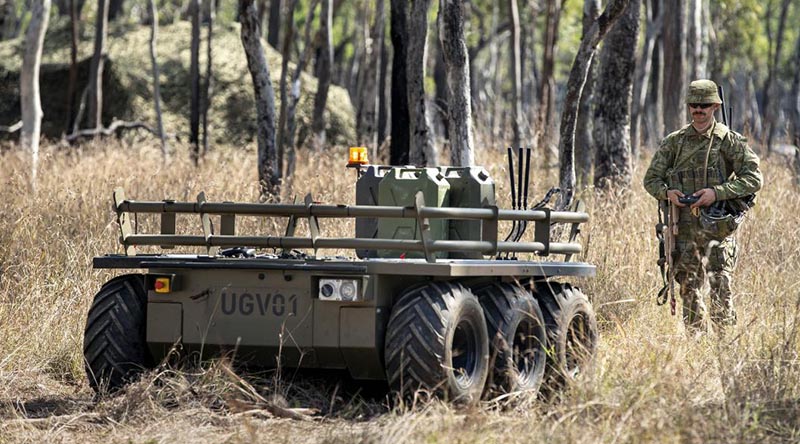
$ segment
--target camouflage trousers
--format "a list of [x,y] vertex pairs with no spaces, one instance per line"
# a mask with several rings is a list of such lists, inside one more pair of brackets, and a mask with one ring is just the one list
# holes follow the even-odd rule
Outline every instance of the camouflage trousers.
[[[685,325],[692,330],[703,330],[708,315],[715,326],[730,325],[736,323],[736,316],[731,288],[733,270],[736,262],[737,248],[735,239],[731,236],[720,242],[708,240],[701,236],[692,239],[678,240],[677,247],[679,254],[676,264],[676,280],[680,286],[680,294],[682,301],[682,314]],[[706,276],[709,283],[709,307],[704,301],[704,291]]]

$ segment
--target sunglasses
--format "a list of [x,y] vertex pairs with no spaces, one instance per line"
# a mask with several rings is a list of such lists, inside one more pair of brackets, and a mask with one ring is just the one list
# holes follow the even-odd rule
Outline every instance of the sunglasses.
[[694,108],[706,109],[712,106],[713,106],[713,104],[705,103],[689,103],[688,106]]

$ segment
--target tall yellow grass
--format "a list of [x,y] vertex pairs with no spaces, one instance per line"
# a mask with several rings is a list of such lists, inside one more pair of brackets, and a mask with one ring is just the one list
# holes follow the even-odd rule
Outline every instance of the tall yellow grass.
[[[28,157],[11,150],[0,154],[0,441],[69,439],[97,441],[229,441],[426,442],[797,442],[800,438],[800,343],[798,336],[800,305],[800,200],[789,170],[779,158],[764,161],[765,186],[738,237],[741,254],[734,279],[739,322],[722,337],[710,334],[696,338],[685,335],[679,319],[654,303],[660,280],[656,266],[655,203],[639,186],[643,168],[639,168],[632,191],[617,197],[587,197],[592,220],[583,232],[584,260],[598,266],[597,277],[578,282],[592,298],[600,321],[601,339],[595,367],[558,400],[547,403],[532,401],[498,408],[491,404],[462,411],[436,401],[412,408],[385,408],[380,400],[374,402],[334,391],[317,393],[328,419],[310,423],[263,419],[222,407],[231,391],[215,376],[213,367],[197,374],[155,375],[121,397],[93,403],[84,377],[81,349],[85,316],[95,291],[114,273],[91,268],[92,256],[118,251],[118,231],[110,203],[112,188],[122,186],[131,198],[192,200],[204,189],[210,200],[257,201],[255,153],[242,149],[221,149],[210,154],[199,168],[192,167],[183,146],[170,164],[163,163],[155,145],[120,146],[97,143],[79,149],[51,147],[44,149],[36,192],[28,190]],[[302,155],[292,195],[311,192],[317,201],[353,203],[354,173],[343,168],[345,151],[337,149],[325,154]],[[498,184],[498,195],[507,196],[504,152],[479,152]],[[556,180],[555,170],[536,167],[531,201],[539,199]],[[281,220],[260,225],[250,221],[247,230],[281,229]],[[351,235],[353,224],[327,227],[332,235]],[[283,391],[290,405],[309,399]]]

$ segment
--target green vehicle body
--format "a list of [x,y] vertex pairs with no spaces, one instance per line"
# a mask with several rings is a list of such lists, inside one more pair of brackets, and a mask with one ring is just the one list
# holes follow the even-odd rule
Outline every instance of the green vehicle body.
[[[430,190],[403,189],[404,199],[391,205],[357,194],[357,199],[370,205],[318,205],[308,195],[304,204],[265,204],[208,202],[202,192],[196,202],[142,202],[126,199],[120,188],[113,194],[124,253],[94,257],[94,268],[143,270],[146,298],[145,343],[154,363],[161,361],[175,345],[204,359],[229,354],[239,360],[266,367],[284,366],[288,367],[347,370],[354,379],[387,380],[385,351],[387,327],[398,296],[409,289],[437,282],[450,282],[472,290],[493,283],[543,282],[565,276],[594,276],[596,266],[580,262],[544,260],[545,255],[562,254],[569,257],[582,251],[575,239],[578,225],[588,220],[587,213],[539,210],[502,210],[494,206],[494,185],[483,169],[421,171],[435,175],[443,182],[448,175],[453,177],[459,207],[443,207],[442,187],[432,186]],[[236,236],[236,217],[245,216],[286,216],[287,230],[282,236]],[[278,249],[287,252],[295,249],[322,250],[330,248],[359,250],[361,258],[284,255],[279,254],[231,257],[219,248],[242,247]],[[356,218],[370,223],[353,238],[329,238],[319,231],[319,218]],[[532,241],[508,242],[498,239],[498,222],[504,220],[524,221],[535,227]],[[139,245],[166,246],[191,245],[205,249],[199,254],[136,254]],[[134,231],[135,214],[161,214],[160,234],[141,234]],[[199,215],[202,234],[174,234],[178,214]],[[353,300],[331,300],[324,296],[324,284],[356,286]],[[571,224],[573,234],[567,243],[550,242],[550,227],[556,223]],[[507,252],[540,254],[543,260],[498,260]],[[383,226],[402,226],[415,228],[409,236],[384,235]],[[295,227],[300,219],[308,220],[310,236],[295,236]],[[380,176],[392,176],[403,169],[382,170]],[[374,193],[375,176],[370,187],[360,188]],[[166,281],[170,291],[157,288]],[[467,182],[463,176],[476,178]]]

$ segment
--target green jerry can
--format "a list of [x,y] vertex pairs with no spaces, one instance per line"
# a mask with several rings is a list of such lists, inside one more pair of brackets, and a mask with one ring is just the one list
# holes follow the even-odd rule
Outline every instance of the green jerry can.
[[[384,177],[393,167],[387,166],[369,165],[361,174],[356,183],[356,205],[369,205],[373,206],[378,205],[378,191],[379,184]],[[355,238],[376,238],[378,233],[378,219],[373,217],[357,217],[355,223]],[[377,250],[371,249],[356,249],[356,253],[359,258],[373,258],[377,257]]]
[[[449,207],[478,208],[496,205],[495,196],[495,184],[485,168],[476,166],[468,167],[439,167],[450,186]],[[449,220],[448,240],[468,240],[477,241],[482,240],[482,231],[481,220]],[[484,256],[478,252],[449,252],[448,257],[456,259],[479,259]]]
[[[422,190],[424,198],[424,205],[432,207],[444,207],[449,206],[449,193],[450,185],[438,168],[395,167],[391,169],[379,183],[378,206],[414,206],[416,193]],[[378,238],[385,239],[410,239],[421,240],[421,234],[418,229],[416,219],[410,218],[379,218],[378,223]],[[430,239],[435,240],[447,240],[449,224],[447,219],[430,219]],[[378,256],[386,258],[403,256],[410,258],[420,258],[425,256],[422,252],[406,252],[394,250],[378,250]],[[440,252],[435,254],[436,257],[444,257],[446,253]]]

